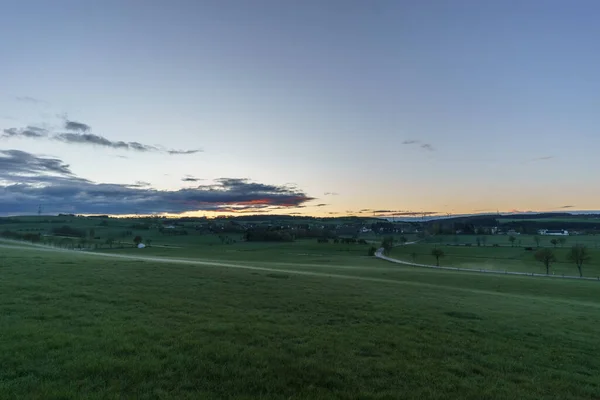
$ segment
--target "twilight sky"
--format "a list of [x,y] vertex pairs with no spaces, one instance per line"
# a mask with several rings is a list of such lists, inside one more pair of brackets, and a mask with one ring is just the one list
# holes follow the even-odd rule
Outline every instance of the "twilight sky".
[[0,214],[34,213],[40,203],[46,212],[106,213],[199,212],[269,212],[335,216],[344,214],[371,215],[375,211],[461,213],[519,210],[580,210],[599,209],[600,185],[596,185],[596,160],[600,142],[600,2],[593,0],[452,0],[395,1],[313,0],[172,0],[37,1],[5,0],[0,4]]

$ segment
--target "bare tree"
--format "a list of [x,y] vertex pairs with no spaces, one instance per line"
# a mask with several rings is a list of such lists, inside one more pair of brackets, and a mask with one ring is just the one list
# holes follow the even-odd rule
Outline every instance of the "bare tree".
[[516,237],[511,235],[512,236],[509,236],[508,240],[510,241],[511,245],[512,248],[514,245],[514,243],[516,239]]
[[430,254],[436,258],[436,265],[439,266],[439,260],[440,258],[445,256],[445,255],[444,251],[438,248],[433,248]]
[[555,249],[558,243],[558,240],[554,238],[549,242],[553,245],[553,246]]
[[411,258],[413,262],[416,262],[417,258],[417,254],[416,252],[412,252],[411,254]]
[[558,242],[559,242],[561,247],[565,246],[564,245],[567,241],[567,239],[563,237],[559,237],[561,238],[558,238]]
[[571,247],[571,249],[567,256],[567,259],[575,263],[579,271],[580,277],[583,277],[582,270],[583,263],[592,259],[586,246],[577,244]]
[[551,263],[556,261],[556,258],[554,253],[551,249],[545,248],[537,251],[534,255],[536,260],[543,263],[546,269],[546,274],[548,275],[549,274],[549,270]]

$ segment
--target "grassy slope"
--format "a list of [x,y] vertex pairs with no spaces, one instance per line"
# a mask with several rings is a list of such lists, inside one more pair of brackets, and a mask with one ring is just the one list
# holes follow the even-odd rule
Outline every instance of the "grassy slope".
[[[594,398],[600,396],[598,347],[596,320],[600,309],[600,296],[597,282],[560,281],[394,268],[383,262],[367,263],[361,269],[268,264],[281,272],[106,259],[74,253],[28,252],[0,249],[0,324],[1,398],[231,398],[246,399],[269,398],[441,398],[479,399],[483,398],[558,399]],[[339,274],[333,277],[299,275],[285,270]]]
[[[440,265],[466,268],[524,272],[545,273],[545,267],[534,258],[535,251],[528,251],[520,247],[473,247],[451,246],[441,245],[440,247],[446,255],[440,261]],[[409,246],[395,247],[390,255],[391,257],[407,261],[413,261],[413,253],[417,254],[416,262],[435,265],[436,260],[431,254],[431,250],[437,245],[433,244],[418,244]],[[566,245],[564,248],[558,248],[554,249],[557,261],[551,265],[550,274],[579,275],[575,264],[567,260],[569,249]],[[591,260],[583,265],[584,276],[591,277],[600,276],[600,250],[590,247]]]

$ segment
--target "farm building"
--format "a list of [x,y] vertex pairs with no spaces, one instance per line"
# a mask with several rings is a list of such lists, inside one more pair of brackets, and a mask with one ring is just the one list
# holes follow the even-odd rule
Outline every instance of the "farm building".
[[568,236],[569,234],[570,233],[566,230],[556,230],[542,229],[537,232],[541,235],[561,236]]

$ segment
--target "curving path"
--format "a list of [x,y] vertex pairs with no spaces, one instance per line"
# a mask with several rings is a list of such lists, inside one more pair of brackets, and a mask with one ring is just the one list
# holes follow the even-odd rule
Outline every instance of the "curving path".
[[[491,274],[514,275],[551,278],[570,279],[587,280],[600,281],[600,277],[584,277],[564,275],[551,275],[523,272],[501,271],[496,270],[476,269],[468,268],[448,267],[425,264],[413,263],[389,257],[383,254],[384,250],[383,248],[379,248],[375,253],[375,257],[393,263],[416,267],[460,271],[482,273]],[[408,244],[412,244],[417,242],[409,242]]]

